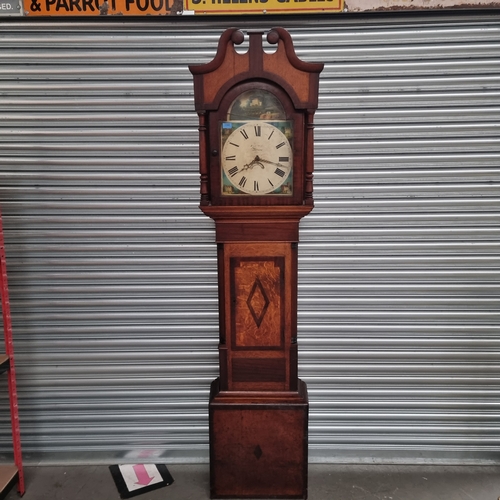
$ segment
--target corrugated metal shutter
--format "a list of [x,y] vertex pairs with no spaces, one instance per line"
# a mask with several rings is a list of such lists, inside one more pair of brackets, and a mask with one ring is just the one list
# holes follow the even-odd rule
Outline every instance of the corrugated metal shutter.
[[[19,384],[24,453],[31,461],[106,461],[159,453],[164,461],[200,461],[208,458],[207,404],[209,383],[217,374],[217,287],[212,223],[198,211],[197,132],[188,64],[207,62],[213,57],[220,32],[229,25],[247,27],[281,25],[291,30],[300,58],[325,62],[316,130],[316,210],[301,225],[299,321],[301,375],[308,383],[311,402],[310,455],[312,461],[497,461],[500,441],[499,402],[499,213],[500,14],[456,13],[443,15],[326,16],[270,18],[60,21],[11,19],[0,22],[0,196],[4,218]],[[2,449],[8,449],[7,413],[2,413]]]
[[311,433],[312,456],[345,460],[349,457],[396,461],[441,459],[449,461],[498,460],[500,431],[499,406],[499,277],[500,221],[499,217],[500,101],[500,17],[490,17],[478,22],[466,15],[451,22],[406,22],[334,29],[327,36],[329,49],[322,47],[316,57],[330,61],[321,80],[321,108],[317,116],[316,211],[302,225],[301,294],[302,372],[308,379],[313,406]]

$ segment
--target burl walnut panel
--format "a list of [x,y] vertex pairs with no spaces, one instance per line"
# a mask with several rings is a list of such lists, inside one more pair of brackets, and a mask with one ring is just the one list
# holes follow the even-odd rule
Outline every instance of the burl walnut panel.
[[230,259],[232,303],[232,323],[233,349],[283,348],[284,342],[284,308],[285,304],[284,289],[284,258],[280,257],[239,257]]

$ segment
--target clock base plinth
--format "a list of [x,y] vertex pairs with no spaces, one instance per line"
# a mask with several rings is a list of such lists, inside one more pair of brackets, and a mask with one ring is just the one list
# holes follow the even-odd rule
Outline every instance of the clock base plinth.
[[306,384],[299,379],[299,392],[258,393],[228,392],[219,392],[219,378],[212,383],[209,408],[210,440],[210,466],[211,498],[307,498],[308,444],[308,400]]

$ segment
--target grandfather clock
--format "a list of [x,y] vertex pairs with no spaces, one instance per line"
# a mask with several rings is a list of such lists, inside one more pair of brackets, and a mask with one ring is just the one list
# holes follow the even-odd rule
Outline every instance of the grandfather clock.
[[212,383],[209,406],[211,498],[307,498],[308,399],[306,384],[298,378],[297,359],[297,245],[299,237],[299,220],[313,208],[312,186],[313,170],[313,116],[318,104],[318,86],[323,64],[304,62],[296,56],[290,34],[282,28],[274,28],[267,35],[267,41],[276,47],[275,51],[265,52],[262,45],[263,32],[249,32],[249,49],[244,53],[238,53],[233,46],[243,43],[244,33],[230,28],[221,35],[216,56],[209,64],[190,66],[194,81],[196,111],[199,116],[201,192],[201,210],[215,221],[218,254],[220,343],[219,348],[220,376]]

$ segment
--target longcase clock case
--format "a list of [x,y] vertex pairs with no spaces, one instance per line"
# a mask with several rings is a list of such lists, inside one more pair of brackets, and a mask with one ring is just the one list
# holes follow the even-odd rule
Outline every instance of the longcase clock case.
[[243,43],[244,33],[234,28],[222,33],[215,58],[208,64],[189,67],[194,76],[195,104],[199,117],[200,148],[201,210],[215,221],[218,254],[220,343],[219,348],[220,376],[212,383],[209,406],[211,498],[307,498],[307,457],[308,400],[306,384],[298,378],[297,323],[297,248],[299,237],[299,220],[313,209],[313,116],[317,107],[319,75],[324,65],[302,61],[296,56],[290,34],[282,28],[275,28],[267,34],[267,40],[277,50],[264,52],[262,44],[263,32],[249,32],[248,52],[238,53],[233,45]]

